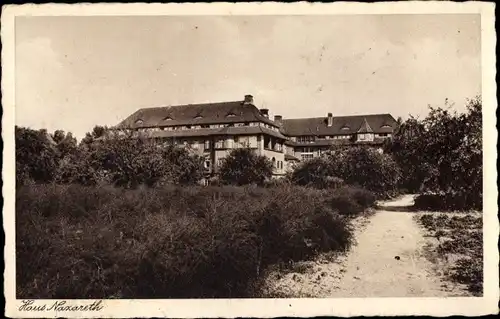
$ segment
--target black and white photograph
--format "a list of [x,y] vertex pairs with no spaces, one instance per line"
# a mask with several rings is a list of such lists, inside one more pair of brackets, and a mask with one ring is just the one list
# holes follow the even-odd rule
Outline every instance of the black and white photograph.
[[5,6],[2,11],[3,177],[7,315],[15,317],[197,317],[353,315],[408,314],[492,314],[498,312],[498,225],[496,153],[496,110],[494,5],[485,3],[416,2],[385,4],[260,4],[86,5]]

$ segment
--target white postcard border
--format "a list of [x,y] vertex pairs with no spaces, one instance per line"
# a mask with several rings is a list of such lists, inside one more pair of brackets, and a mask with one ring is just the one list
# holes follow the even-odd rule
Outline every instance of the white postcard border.
[[[479,315],[497,313],[499,294],[498,264],[499,260],[497,245],[498,235],[496,149],[497,138],[496,121],[496,61],[495,52],[496,36],[494,26],[494,4],[477,2],[456,3],[452,2],[424,2],[349,3],[343,2],[329,4],[291,3],[264,3],[146,4],[84,4],[72,5],[58,4],[7,6],[2,8],[2,101],[3,109],[2,136],[4,144],[3,161],[4,230],[6,242],[4,253],[5,266],[4,279],[4,291],[6,302],[6,316],[27,318],[36,317],[54,318],[59,317],[88,318],[101,317],[174,317],[183,318],[206,317],[240,317],[311,316],[418,315],[447,316],[452,315]],[[484,298],[354,298],[332,299],[235,299],[147,300],[134,299],[128,300],[105,300],[101,303],[104,307],[100,312],[19,312],[22,301],[15,298],[15,197],[14,193],[15,173],[14,147],[15,99],[15,16],[26,16],[159,15],[307,15],[348,14],[438,14],[481,14],[483,126],[484,160],[484,274],[487,279],[484,283]],[[86,300],[67,300],[68,305],[89,304]],[[37,303],[53,304],[56,300],[36,300]]]

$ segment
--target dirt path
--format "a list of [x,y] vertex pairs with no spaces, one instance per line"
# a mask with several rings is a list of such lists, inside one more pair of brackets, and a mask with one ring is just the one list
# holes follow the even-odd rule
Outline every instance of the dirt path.
[[333,261],[328,261],[320,258],[313,262],[305,263],[300,272],[289,273],[282,276],[278,274],[270,274],[269,286],[267,291],[273,295],[277,295],[293,297],[432,297],[459,296],[466,295],[460,287],[445,287],[432,269],[432,265],[423,254],[423,248],[426,243],[422,230],[415,222],[413,218],[414,213],[408,212],[407,207],[412,205],[413,196],[405,196],[397,200],[382,203],[380,208],[369,220],[366,226],[357,230],[356,237],[357,243],[346,256],[340,257]]

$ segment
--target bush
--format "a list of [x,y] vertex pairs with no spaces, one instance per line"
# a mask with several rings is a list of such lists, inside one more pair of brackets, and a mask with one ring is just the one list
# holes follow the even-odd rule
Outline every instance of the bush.
[[374,194],[366,190],[349,187],[345,187],[340,189],[332,195],[328,202],[335,209],[342,215],[356,216],[363,212],[366,208],[375,206],[376,198]]
[[348,184],[364,188],[382,197],[386,197],[397,193],[398,184],[401,177],[401,172],[398,166],[390,155],[382,153],[372,148],[354,146],[349,148],[344,148],[334,149],[328,156],[333,173],[331,174],[340,178]]
[[273,171],[273,165],[267,157],[257,155],[250,149],[243,149],[235,149],[225,158],[224,158],[219,172],[221,181],[226,184],[238,185],[240,186],[250,184],[264,185],[265,182],[271,178]]
[[417,196],[414,201],[414,208],[422,210],[436,211],[459,210],[467,210],[472,208],[480,210],[482,209],[482,203],[478,203],[478,202],[474,195],[470,196],[460,193],[443,193],[439,194],[431,193],[426,193]]
[[317,188],[334,188],[339,187],[343,184],[343,180],[334,175],[335,171],[331,162],[324,158],[314,158],[314,159],[304,162],[292,172],[291,178],[291,182],[297,185],[305,186],[309,186]]
[[[77,185],[34,185],[21,187],[16,194],[16,224],[17,298],[207,298],[256,296],[258,292],[251,289],[258,281],[260,273],[272,263],[309,258],[321,251],[348,249],[352,239],[351,230],[346,219],[337,213],[342,207],[330,199],[338,195],[335,191],[323,191],[291,186],[279,188],[243,187],[224,186],[220,187],[178,187],[169,185],[155,188],[122,189],[110,187],[89,187]],[[342,196],[359,192],[352,190],[344,190]],[[370,201],[354,200],[360,207]]]

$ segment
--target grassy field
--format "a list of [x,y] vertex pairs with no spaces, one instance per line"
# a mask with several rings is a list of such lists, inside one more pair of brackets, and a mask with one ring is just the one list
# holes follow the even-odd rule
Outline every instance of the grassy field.
[[375,197],[367,191],[346,187],[333,190],[315,190],[293,186],[268,188],[250,187],[172,187],[128,190],[109,187],[86,187],[75,185],[29,185],[16,190],[16,224],[17,298],[205,298],[258,297],[262,271],[271,265],[289,261],[306,260],[324,252],[348,250],[352,242],[351,219],[375,204]]
[[425,228],[429,235],[435,238],[435,244],[432,248],[432,253],[430,257],[436,264],[440,265],[441,270],[444,277],[453,282],[465,285],[473,295],[481,296],[483,291],[483,255],[482,214],[479,212],[471,211],[464,213],[440,213],[436,212],[420,214],[416,216],[419,223]]

